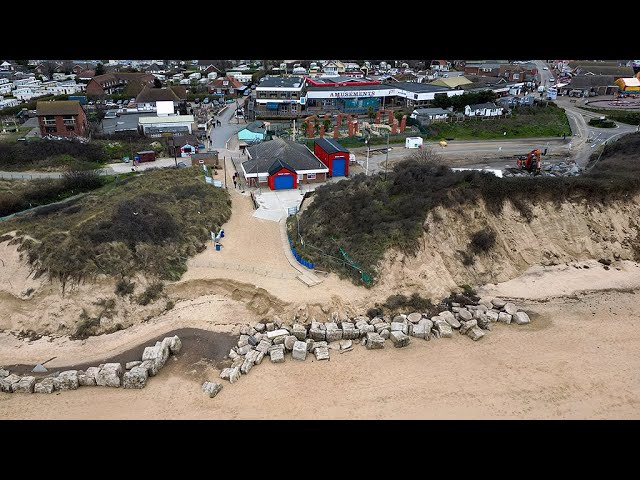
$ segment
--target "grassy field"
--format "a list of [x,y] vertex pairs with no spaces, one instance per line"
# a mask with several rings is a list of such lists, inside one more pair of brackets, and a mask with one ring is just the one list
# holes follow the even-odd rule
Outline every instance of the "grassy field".
[[[63,285],[87,280],[98,274],[104,274],[119,278],[125,278],[140,272],[159,279],[177,280],[186,270],[186,259],[204,249],[211,231],[217,231],[230,217],[231,212],[229,195],[226,191],[206,184],[199,168],[186,168],[180,170],[168,169],[145,172],[109,184],[81,198],[62,204],[55,205],[0,223],[0,235],[17,229],[20,248],[38,275],[46,274],[61,281]],[[36,240],[26,239],[26,234]]]
[[571,130],[564,110],[555,106],[522,107],[513,110],[513,114],[509,117],[492,120],[467,120],[456,123],[436,123],[428,127],[425,138],[429,140],[440,140],[446,138],[453,138],[457,140],[468,140],[489,139],[557,137],[564,134],[571,135]]
[[[423,224],[429,210],[436,206],[454,208],[475,203],[482,199],[493,214],[499,215],[508,199],[528,222],[533,218],[530,206],[524,199],[559,202],[585,200],[593,203],[622,200],[640,191],[640,134],[631,134],[608,146],[599,161],[590,172],[578,177],[523,177],[499,178],[489,174],[475,171],[453,172],[449,168],[422,160],[417,155],[397,164],[385,183],[384,177],[358,175],[350,179],[322,186],[315,191],[314,200],[299,217],[299,229],[306,245],[300,245],[295,223],[289,221],[290,235],[298,252],[309,261],[351,279],[356,283],[363,284],[359,268],[376,280],[378,264],[387,250],[393,248],[409,253],[416,252],[423,232]],[[469,238],[469,248],[461,260],[470,263],[478,252],[492,247],[492,238]],[[342,251],[357,267],[347,266]]]
[[17,139],[27,134],[31,129],[30,127],[26,127],[18,126],[15,132],[4,133],[0,133],[0,141],[11,142],[17,141]]

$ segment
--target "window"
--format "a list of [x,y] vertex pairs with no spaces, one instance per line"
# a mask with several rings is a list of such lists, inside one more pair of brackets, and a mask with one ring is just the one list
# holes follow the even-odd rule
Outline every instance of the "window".
[[297,105],[293,104],[291,106],[291,113],[297,113]]
[[226,80],[223,81],[223,86],[226,86],[230,83]]
[[304,177],[304,174],[298,174],[297,177],[297,181],[299,182],[303,181]]
[[45,127],[45,132],[48,133],[56,133],[56,127]]
[[515,80],[519,79],[520,77],[520,75],[516,73],[514,73],[512,78]]
[[314,173],[308,173],[307,176],[307,180],[315,180],[316,178],[316,174]]

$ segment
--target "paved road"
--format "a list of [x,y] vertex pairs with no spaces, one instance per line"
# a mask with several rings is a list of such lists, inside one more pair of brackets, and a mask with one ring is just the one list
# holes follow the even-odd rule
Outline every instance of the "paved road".
[[216,117],[220,121],[222,125],[215,128],[211,128],[210,133],[210,149],[222,149],[226,148],[226,144],[228,139],[236,134],[246,126],[244,120],[240,119],[240,123],[236,123],[237,121],[234,117],[234,113],[236,109],[236,103],[228,104],[226,109]]

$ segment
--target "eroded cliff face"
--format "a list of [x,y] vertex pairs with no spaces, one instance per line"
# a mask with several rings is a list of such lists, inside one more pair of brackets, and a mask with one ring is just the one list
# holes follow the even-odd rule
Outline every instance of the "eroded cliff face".
[[[640,195],[627,201],[600,205],[589,205],[584,201],[573,203],[538,203],[532,206],[534,218],[528,223],[510,203],[505,204],[502,215],[496,216],[489,212],[483,203],[470,207],[451,209],[438,208],[430,212],[425,222],[422,244],[416,255],[407,255],[394,251],[387,254],[382,264],[379,289],[398,293],[420,291],[426,296],[437,298],[447,295],[453,288],[465,284],[474,285],[502,282],[518,276],[531,266],[536,264],[551,265],[589,259],[640,260]],[[496,233],[495,245],[488,252],[472,255],[472,264],[463,265],[464,253],[471,254],[469,243],[473,233],[490,228]]]

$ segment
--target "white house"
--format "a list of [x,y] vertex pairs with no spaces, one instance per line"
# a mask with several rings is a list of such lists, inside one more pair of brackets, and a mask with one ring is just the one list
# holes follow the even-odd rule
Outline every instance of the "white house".
[[464,109],[465,116],[473,117],[474,116],[488,117],[495,116],[499,116],[503,114],[503,107],[498,106],[494,103],[483,103],[481,104],[474,104],[465,106],[465,111]]
[[239,82],[244,84],[249,83],[252,81],[252,75],[250,74],[245,74],[240,72],[234,71],[232,71],[227,73],[227,75],[233,77]]
[[215,80],[217,78],[218,74],[217,72],[211,72],[207,74],[207,78],[210,80]]
[[202,78],[202,74],[199,72],[196,72],[189,74],[188,78],[191,80],[198,80]]
[[11,84],[7,82],[8,83],[0,83],[0,95],[6,95],[10,94],[12,90],[12,86]]

